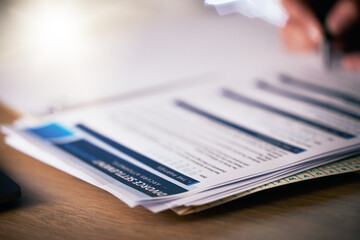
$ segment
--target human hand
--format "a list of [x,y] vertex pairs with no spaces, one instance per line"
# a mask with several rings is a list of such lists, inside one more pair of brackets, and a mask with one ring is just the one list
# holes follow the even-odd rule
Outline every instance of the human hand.
[[[319,49],[325,29],[324,31],[324,24],[335,39],[335,46],[344,50],[345,50],[351,45],[356,46],[359,52],[347,53],[342,61],[343,66],[347,69],[351,70],[360,71],[360,34],[360,2],[356,0],[337,0],[325,17],[324,23],[321,23],[318,14],[314,8],[314,4],[320,5],[324,2],[330,0],[283,0],[282,2],[289,15],[289,18],[283,30],[283,40],[285,44],[289,49],[297,52],[312,51]],[[357,37],[351,36],[352,32],[357,32]]]

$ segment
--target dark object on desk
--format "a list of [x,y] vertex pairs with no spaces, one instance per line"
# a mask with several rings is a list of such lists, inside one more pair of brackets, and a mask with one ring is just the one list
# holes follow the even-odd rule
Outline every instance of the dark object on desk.
[[17,200],[21,195],[21,190],[19,185],[6,175],[2,172],[0,170],[0,204],[2,204]]

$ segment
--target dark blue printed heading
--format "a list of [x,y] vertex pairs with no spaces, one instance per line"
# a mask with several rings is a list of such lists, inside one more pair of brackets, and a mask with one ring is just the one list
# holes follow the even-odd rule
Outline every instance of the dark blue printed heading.
[[186,192],[187,190],[158,176],[130,163],[127,161],[104,150],[93,144],[85,140],[77,140],[72,142],[60,144],[54,144],[59,148],[82,160],[92,166],[117,180],[124,184],[145,194],[152,197],[159,197]]
[[183,174],[160,163],[140,153],[129,148],[124,145],[109,138],[97,132],[82,124],[77,124],[76,127],[81,130],[112,147],[121,152],[133,158],[151,168],[179,182],[188,186],[199,183],[199,181]]
[[224,97],[239,102],[271,112],[294,120],[311,126],[321,130],[329,134],[335,135],[335,136],[346,139],[350,139],[356,137],[354,134],[351,134],[327,125],[306,118],[286,111],[255,100],[239,94],[233,91],[227,89],[223,89],[222,93]]
[[229,121],[214,115],[201,109],[180,100],[178,100],[174,103],[179,107],[186,110],[217,123],[236,130],[249,135],[277,147],[292,153],[297,154],[305,151],[305,149],[300,148],[284,142],[255,131],[247,128],[238,124],[233,123]]

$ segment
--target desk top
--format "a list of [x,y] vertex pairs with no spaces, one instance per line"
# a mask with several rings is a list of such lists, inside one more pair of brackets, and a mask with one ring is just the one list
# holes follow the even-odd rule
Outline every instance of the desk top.
[[[319,179],[298,183],[261,192],[197,214],[181,217],[170,211],[154,214],[142,208],[130,208],[113,196],[104,191],[44,164],[5,145],[1,136],[0,145],[0,168],[22,186],[22,198],[14,204],[0,207],[0,239],[159,239],[284,239],[358,239],[360,232],[360,174],[347,174]],[[16,117],[0,106],[0,123],[8,123]]]

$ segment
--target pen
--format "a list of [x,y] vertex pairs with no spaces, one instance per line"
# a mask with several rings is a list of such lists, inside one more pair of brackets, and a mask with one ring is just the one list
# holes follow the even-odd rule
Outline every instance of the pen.
[[324,26],[324,33],[322,42],[321,47],[321,52],[320,52],[323,63],[325,68],[329,70],[332,68],[333,56],[332,40],[332,36],[328,29],[327,28],[325,24]]
[[325,69],[329,70],[332,68],[334,59],[333,38],[332,33],[331,35],[330,31],[327,26],[327,21],[326,21],[329,13],[335,4],[337,0],[328,0],[324,1],[313,1],[309,3],[314,10],[323,28],[323,37],[322,42],[320,46],[320,53],[322,60]]

